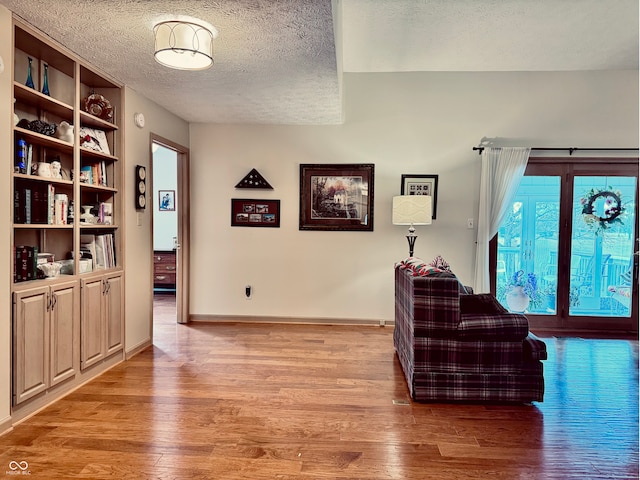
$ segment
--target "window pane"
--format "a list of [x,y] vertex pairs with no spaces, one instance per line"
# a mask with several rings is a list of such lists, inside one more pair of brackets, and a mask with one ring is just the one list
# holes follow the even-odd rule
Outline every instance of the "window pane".
[[[522,180],[512,206],[498,233],[498,246],[496,287],[498,300],[511,311],[523,311],[531,313],[552,315],[556,313],[559,219],[560,176],[525,176]],[[516,297],[522,289],[529,300],[522,300],[526,305],[525,309]],[[519,286],[525,287],[521,289],[515,288]]]
[[570,273],[570,315],[617,317],[630,317],[631,284],[634,238],[636,190],[636,177],[579,176],[574,178],[574,189]]

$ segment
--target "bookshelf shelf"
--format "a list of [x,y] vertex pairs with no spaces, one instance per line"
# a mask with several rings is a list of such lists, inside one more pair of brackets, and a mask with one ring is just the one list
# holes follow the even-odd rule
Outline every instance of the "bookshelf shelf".
[[14,81],[14,97],[17,101],[21,101],[29,104],[41,110],[52,113],[69,121],[73,119],[74,110],[72,106],[39,92],[16,81]]

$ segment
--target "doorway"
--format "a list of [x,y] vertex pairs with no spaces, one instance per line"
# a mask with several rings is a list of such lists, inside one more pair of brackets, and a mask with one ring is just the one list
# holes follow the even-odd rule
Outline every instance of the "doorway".
[[[531,159],[509,212],[500,228],[495,243],[495,275],[496,295],[507,309],[526,313],[532,326],[540,328],[582,330],[637,331],[638,319],[637,294],[637,217],[638,163],[616,159],[562,161],[545,159]],[[524,291],[527,295],[515,295],[515,290]]]
[[188,267],[189,217],[188,213],[189,183],[189,158],[187,149],[160,137],[152,135],[151,142],[151,205],[153,209],[152,219],[154,311],[154,324],[158,318],[164,323],[186,323],[188,319]]

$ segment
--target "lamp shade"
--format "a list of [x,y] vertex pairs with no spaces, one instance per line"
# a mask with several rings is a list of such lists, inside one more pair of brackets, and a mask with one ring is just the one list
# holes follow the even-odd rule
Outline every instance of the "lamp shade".
[[432,197],[427,195],[403,195],[403,196],[393,196],[392,219],[393,225],[430,225],[432,222]]
[[203,70],[209,68],[213,65],[213,32],[207,28],[195,23],[184,21],[177,20],[161,22],[154,27],[155,43],[155,58],[157,62],[171,68],[185,70]]

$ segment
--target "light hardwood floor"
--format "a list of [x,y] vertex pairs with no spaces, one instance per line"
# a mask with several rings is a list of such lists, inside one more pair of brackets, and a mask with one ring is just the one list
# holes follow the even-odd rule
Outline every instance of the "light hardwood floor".
[[392,345],[392,328],[270,324],[176,325],[169,301],[157,303],[154,346],[108,372],[18,426],[0,439],[0,478],[10,478],[27,462],[31,478],[136,479],[395,479],[399,480],[450,479],[638,479],[638,341],[545,337],[550,357],[545,363],[546,401],[530,405],[464,405],[412,403]]

